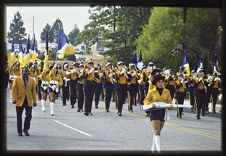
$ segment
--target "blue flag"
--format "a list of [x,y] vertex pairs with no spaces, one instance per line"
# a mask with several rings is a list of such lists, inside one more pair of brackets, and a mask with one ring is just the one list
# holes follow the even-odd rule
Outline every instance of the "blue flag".
[[129,63],[133,63],[133,52],[130,52]]
[[35,49],[35,33],[34,35],[32,48],[33,52]]
[[186,50],[184,50],[183,64],[182,65],[185,69],[187,76],[191,75],[190,74],[190,67],[187,59]]
[[140,53],[139,57],[138,62],[142,62],[142,53],[140,49]]
[[46,37],[46,46],[47,56],[48,54],[48,48],[49,50],[48,43],[48,32],[47,30]]
[[144,66],[142,60],[142,53],[140,49],[140,53],[139,58],[137,64],[137,68],[139,68],[139,70],[143,70],[142,69]]
[[136,66],[137,64],[137,57],[136,52],[133,57],[133,62]]
[[27,54],[29,53],[30,45],[30,36],[28,36],[27,49],[26,55]]
[[67,43],[69,43],[68,39],[64,33],[65,32],[61,31],[59,32],[58,43],[58,50],[59,50]]

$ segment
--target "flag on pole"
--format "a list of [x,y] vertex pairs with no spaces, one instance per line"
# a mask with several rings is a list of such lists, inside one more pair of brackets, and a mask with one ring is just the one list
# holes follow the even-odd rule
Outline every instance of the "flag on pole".
[[137,65],[137,68],[139,68],[139,70],[142,70],[143,66],[144,66],[142,60],[142,53],[140,49],[140,53]]
[[186,71],[186,75],[189,76],[190,74],[190,67],[187,59],[186,50],[184,50],[183,64],[181,65],[183,66],[185,71]]
[[19,49],[18,59],[20,63],[20,67],[22,67],[24,58],[24,50],[21,43],[20,42]]
[[30,56],[31,60],[35,61],[39,59],[38,58],[37,47],[35,37],[35,33],[34,35],[33,41],[32,50],[30,52]]
[[58,47],[57,56],[59,59],[63,59],[65,57],[63,56],[71,55],[75,53],[74,47],[70,44],[69,43],[67,36],[66,36],[62,30],[61,30],[59,34],[58,41]]
[[135,65],[136,67],[137,65],[137,57],[136,52],[133,57],[133,62]]
[[219,73],[219,66],[218,59],[217,48],[215,48],[214,53],[214,71],[213,72],[215,73]]
[[46,51],[44,61],[44,70],[47,71],[48,69],[48,48],[49,50],[48,43],[48,32],[47,30],[46,37]]
[[30,56],[31,58],[30,54],[31,56],[30,51],[30,36],[28,36],[27,49],[27,50],[24,56],[22,67],[23,67],[29,64],[30,62]]
[[203,70],[203,62],[201,52],[201,48],[199,51],[198,57],[198,61],[197,72],[198,72],[202,70]]

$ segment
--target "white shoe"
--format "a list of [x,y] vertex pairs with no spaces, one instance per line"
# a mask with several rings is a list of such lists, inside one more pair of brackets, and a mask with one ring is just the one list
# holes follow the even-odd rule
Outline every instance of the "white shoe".
[[151,151],[154,151],[152,152],[156,151],[155,139],[154,138],[155,134],[153,137],[153,141]]
[[56,103],[50,102],[50,110],[52,117],[54,114],[54,104]]
[[154,138],[154,140],[156,148],[157,151],[160,152],[160,135],[155,135]]

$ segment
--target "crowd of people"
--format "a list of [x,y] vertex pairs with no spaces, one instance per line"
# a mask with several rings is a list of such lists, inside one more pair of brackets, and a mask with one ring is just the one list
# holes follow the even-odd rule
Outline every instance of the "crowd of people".
[[[15,103],[18,110],[17,113],[18,119],[18,134],[22,135],[21,124],[21,115],[23,110],[19,108],[23,107],[30,112],[25,122],[29,122],[31,119],[31,111],[26,108],[35,107],[38,99],[41,103],[41,107],[42,111],[46,111],[45,107],[48,103],[50,107],[50,113],[53,117],[56,114],[54,108],[56,100],[62,98],[62,106],[67,105],[69,100],[72,109],[77,108],[77,112],[82,112],[87,116],[92,116],[92,104],[94,99],[95,107],[97,109],[101,98],[104,100],[106,113],[110,112],[110,107],[113,101],[115,103],[115,107],[118,111],[118,115],[122,116],[123,105],[128,101],[128,111],[132,113],[134,106],[139,105],[149,104],[159,96],[164,99],[165,94],[167,93],[166,101],[171,104],[174,98],[178,105],[184,104],[184,100],[188,97],[191,107],[191,111],[196,111],[196,117],[199,121],[201,115],[204,116],[209,113],[209,103],[212,103],[212,111],[216,114],[216,107],[217,99],[221,85],[220,73],[214,72],[212,75],[208,74],[204,74],[203,69],[197,72],[193,71],[188,75],[183,67],[175,75],[169,70],[157,68],[151,61],[146,68],[145,66],[141,69],[137,68],[135,64],[130,64],[127,66],[120,60],[115,68],[111,62],[108,62],[103,66],[96,64],[91,59],[88,63],[78,62],[74,62],[70,64],[66,61],[62,65],[55,63],[50,63],[46,69],[43,61],[30,63],[21,69],[19,60],[10,66],[6,65],[5,74],[6,72],[6,88],[8,87],[10,91],[10,97],[13,103]],[[183,108],[178,108],[178,117],[182,118],[183,112]],[[153,113],[146,111],[148,117],[150,116],[154,120]],[[24,130],[28,136],[29,125]],[[161,84],[156,83],[161,79]],[[162,87],[156,87],[157,84]]]

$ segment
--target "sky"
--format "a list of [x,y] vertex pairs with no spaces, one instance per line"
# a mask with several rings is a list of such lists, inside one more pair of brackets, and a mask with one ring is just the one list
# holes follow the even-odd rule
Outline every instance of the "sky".
[[28,35],[32,36],[33,32],[33,15],[34,17],[34,29],[35,37],[38,41],[39,44],[40,40],[40,35],[47,23],[48,23],[51,27],[57,18],[58,18],[62,21],[64,29],[65,34],[68,35],[70,31],[72,31],[75,25],[76,24],[80,31],[80,33],[83,29],[85,25],[89,23],[89,17],[90,15],[88,11],[90,7],[88,6],[62,6],[64,7],[56,6],[23,6],[17,7],[19,6],[6,6],[5,13],[6,11],[6,18],[5,33],[9,31],[9,27],[12,22],[13,19],[16,12],[19,11],[21,15],[24,22],[24,26],[26,29],[27,36]]

